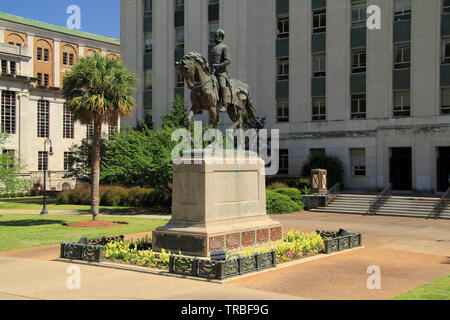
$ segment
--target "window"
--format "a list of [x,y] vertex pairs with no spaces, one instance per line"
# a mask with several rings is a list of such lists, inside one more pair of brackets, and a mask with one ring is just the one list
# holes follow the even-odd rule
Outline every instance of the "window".
[[42,85],[42,73],[37,73],[37,83],[38,85]]
[[279,81],[289,80],[289,58],[278,58],[277,61],[277,76],[276,80]]
[[326,150],[323,148],[313,148],[315,149],[310,149],[310,156],[314,157],[315,156],[325,156],[326,154]]
[[314,11],[313,12],[313,33],[321,33],[326,32],[326,9],[322,9]]
[[44,74],[44,86],[48,86],[49,84],[49,74]]
[[411,18],[411,11],[412,13],[411,6],[411,0],[394,0],[394,21],[406,20],[410,20]]
[[366,25],[367,15],[367,5],[365,1],[364,2],[355,4],[352,5],[352,28],[356,28],[363,27]]
[[184,88],[184,79],[182,75],[179,71],[180,70],[176,69],[176,87],[179,88]]
[[326,54],[324,53],[320,54],[313,54],[313,77],[321,77],[326,76]]
[[394,44],[394,69],[399,69],[410,68],[410,43],[403,43],[399,44]]
[[8,62],[6,60],[2,60],[1,63],[1,69],[3,74],[7,74],[8,72]]
[[16,134],[16,93],[12,91],[2,91],[1,96],[1,133]]
[[15,150],[10,150],[4,149],[3,151],[2,149],[2,153],[5,157],[4,158],[5,163],[4,164],[4,169],[9,169],[14,168],[15,160]]
[[289,174],[289,153],[288,149],[280,149],[279,152],[279,174],[285,175]]
[[313,98],[312,105],[312,120],[315,121],[325,121],[326,119],[326,107],[325,100],[324,96],[319,98]]
[[50,104],[48,100],[39,100],[37,104],[37,137],[46,138],[50,137],[49,136],[49,108]]
[[145,0],[144,11],[144,16],[152,16],[152,0]]
[[49,61],[49,49],[44,49],[44,54],[43,58],[44,56],[44,61],[47,62]]
[[450,63],[450,38],[444,38],[442,41],[442,63],[445,64]]
[[152,34],[150,31],[149,33],[145,33],[145,52],[150,53],[148,52],[152,52]]
[[183,11],[184,9],[184,0],[175,0],[175,11]]
[[87,123],[87,128],[86,139],[91,140],[93,139],[94,133],[94,124],[93,122],[88,124]]
[[404,91],[400,92],[394,92],[394,108],[393,113],[394,117],[408,117],[411,115],[410,100],[410,92],[408,91]]
[[184,28],[182,27],[176,29],[176,49],[184,49]]
[[289,17],[279,17],[277,23],[277,39],[280,39],[289,38]]
[[351,96],[351,119],[365,119],[366,117],[366,95],[364,94],[355,94]]
[[359,73],[366,72],[366,49],[364,48],[362,49],[353,49],[352,52],[352,73]]
[[39,151],[38,154],[38,171],[47,170],[48,166],[48,152]]
[[219,30],[219,21],[213,21],[209,22],[209,45],[213,46],[214,44],[215,46],[215,35],[218,28]]
[[38,47],[37,48],[37,53],[36,57],[37,61],[42,61],[42,48]]
[[450,87],[446,87],[448,88],[442,88],[441,91],[441,114],[446,115],[450,115]]
[[63,65],[67,65],[68,63],[68,54],[67,52],[63,52]]
[[108,125],[108,135],[113,135],[117,133],[118,131],[118,118],[114,118],[116,119],[111,120]]
[[443,0],[442,3],[442,13],[450,13],[450,0]]
[[351,165],[351,171],[353,176],[366,176],[366,163],[365,165],[366,158],[365,153],[365,149],[350,149]]
[[10,73],[13,75],[17,74],[16,73],[16,63],[14,61],[10,61]]
[[64,152],[64,170],[66,171],[72,168],[73,166],[73,153],[71,152]]
[[277,103],[277,122],[289,122],[289,101],[287,100],[278,100]]
[[74,63],[74,55],[75,54],[71,53],[69,55],[69,65],[71,65],[71,67]]
[[144,73],[145,78],[144,81],[144,90],[148,90],[146,91],[152,90],[152,70],[145,70]]
[[74,137],[74,121],[72,113],[67,109],[65,105],[64,104],[63,111],[63,138],[69,139],[73,139]]

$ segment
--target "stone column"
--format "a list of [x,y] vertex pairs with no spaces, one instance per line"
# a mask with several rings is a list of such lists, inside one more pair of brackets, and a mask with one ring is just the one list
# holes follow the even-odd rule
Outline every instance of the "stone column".
[[28,74],[33,77],[35,76],[34,71],[34,59],[35,55],[34,48],[34,34],[30,33],[27,34],[28,42],[28,53],[31,58],[28,64],[27,65],[27,74]]
[[326,55],[326,94],[327,120],[347,120],[349,115],[350,105],[350,50],[350,11],[350,1],[342,0],[335,0],[331,1],[327,1],[327,25],[326,46],[327,50]]

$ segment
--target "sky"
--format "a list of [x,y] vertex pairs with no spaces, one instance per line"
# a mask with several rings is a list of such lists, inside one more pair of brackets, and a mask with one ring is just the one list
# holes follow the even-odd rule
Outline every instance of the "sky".
[[81,11],[81,31],[83,31],[109,37],[120,38],[120,0],[23,0],[0,0],[0,11],[3,12],[48,23],[65,27],[67,26],[67,21],[70,15],[66,13],[67,8],[72,5],[76,5],[80,7]]

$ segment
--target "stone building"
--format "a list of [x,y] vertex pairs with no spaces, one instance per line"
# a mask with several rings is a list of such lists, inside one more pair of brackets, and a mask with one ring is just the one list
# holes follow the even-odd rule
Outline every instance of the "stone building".
[[[119,40],[87,33],[24,18],[0,12],[0,49],[1,71],[0,76],[1,116],[0,120],[1,132],[9,134],[9,139],[2,152],[13,152],[20,157],[24,167],[21,172],[23,176],[32,178],[35,185],[43,185],[43,171],[48,154],[44,150],[44,140],[51,138],[54,154],[48,157],[47,190],[73,189],[77,181],[62,178],[69,165],[69,148],[74,144],[80,144],[82,139],[89,138],[93,133],[93,126],[86,126],[74,121],[71,114],[64,107],[64,101],[61,95],[61,89],[65,72],[80,58],[96,52],[112,58],[120,58],[120,44]],[[104,127],[104,135],[118,129],[118,121]]]
[[[266,116],[266,128],[280,128],[280,175],[299,176],[303,164],[310,153],[319,152],[338,156],[344,162],[346,187],[354,189],[379,189],[391,182],[396,190],[428,192],[441,192],[447,189],[450,170],[450,0],[185,0],[121,0],[121,21],[122,57],[129,70],[136,73],[141,81],[137,96],[138,106],[127,122],[132,124],[150,114],[157,123],[161,114],[168,111],[176,93],[183,95],[189,108],[189,92],[176,73],[174,61],[190,51],[198,51],[206,57],[211,43],[211,34],[218,26],[226,31],[225,43],[230,47],[232,63],[229,69],[231,76],[248,83],[251,87],[258,116]],[[381,29],[370,30],[366,27],[367,7],[378,5]]]

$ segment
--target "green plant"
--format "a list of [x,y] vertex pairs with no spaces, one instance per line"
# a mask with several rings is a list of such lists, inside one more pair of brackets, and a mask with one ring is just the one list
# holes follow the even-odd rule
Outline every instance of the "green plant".
[[131,241],[130,246],[130,248],[135,247],[138,251],[142,251],[151,250],[152,248],[152,240],[150,237],[146,236],[143,238],[139,239],[135,241]]
[[317,153],[312,153],[309,157],[302,169],[302,176],[310,176],[313,169],[327,169],[328,188],[332,188],[335,184],[339,183],[344,184],[344,167],[342,161],[338,157],[329,155],[325,155]]
[[284,188],[288,188],[290,187],[286,184],[282,182],[274,182],[268,186],[267,189],[268,190],[272,190]]
[[121,116],[126,116],[130,114],[136,103],[132,95],[136,85],[137,79],[135,75],[127,71],[123,63],[118,59],[110,59],[97,53],[92,56],[84,58],[79,58],[77,63],[67,72],[63,80],[62,94],[66,101],[66,108],[71,111],[75,120],[79,120],[84,124],[93,123],[94,131],[92,142],[92,147],[91,212],[94,220],[96,220],[99,213],[100,196],[99,198],[100,173],[101,141],[102,124],[107,123]]
[[277,260],[284,262],[295,258],[319,253],[323,248],[323,239],[315,232],[307,234],[298,232],[300,231],[295,232],[292,230],[288,232],[287,237],[285,241],[279,241],[274,249],[276,254]]
[[266,190],[266,198],[267,214],[273,214],[290,213],[298,211],[302,211],[302,206],[298,203],[297,203],[292,200],[287,195],[281,194],[271,190]]
[[279,189],[275,189],[273,190],[274,192],[288,196],[291,200],[303,206],[302,198],[301,193],[298,189],[294,188],[281,188]]
[[311,188],[309,188],[305,186],[301,191],[304,195],[309,195],[311,191]]

